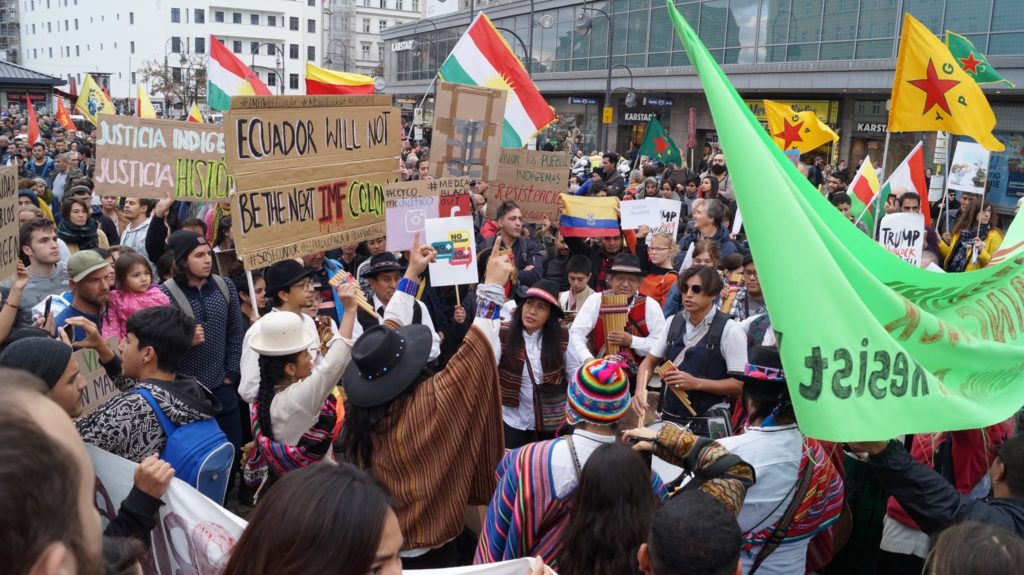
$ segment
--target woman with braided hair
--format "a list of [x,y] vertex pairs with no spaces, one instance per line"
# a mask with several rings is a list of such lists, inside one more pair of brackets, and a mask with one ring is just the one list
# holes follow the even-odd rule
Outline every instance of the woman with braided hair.
[[309,348],[320,339],[316,332],[306,328],[300,314],[286,312],[269,314],[262,319],[262,329],[250,339],[249,344],[259,355],[260,380],[258,393],[250,408],[254,446],[247,459],[245,473],[247,485],[255,492],[268,486],[289,471],[322,460],[339,432],[343,418],[343,400],[336,388],[351,359],[352,333],[355,317],[357,284],[343,284],[338,290],[345,313],[337,336],[325,344],[328,350],[314,368]]

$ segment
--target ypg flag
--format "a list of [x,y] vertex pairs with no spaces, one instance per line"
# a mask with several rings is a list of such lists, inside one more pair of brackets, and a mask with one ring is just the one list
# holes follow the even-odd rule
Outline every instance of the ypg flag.
[[1011,88],[1016,86],[1007,80],[995,70],[987,60],[986,56],[976,49],[974,45],[965,37],[947,30],[946,35],[946,45],[963,70],[967,73],[979,84],[997,83],[1002,82]]
[[639,149],[639,154],[645,156],[656,159],[663,164],[668,163],[682,164],[681,154],[674,142],[668,135],[664,128],[656,118],[652,116],[649,122],[643,142]]
[[[1024,219],[1016,218],[1003,243],[1009,246],[998,263],[967,273],[938,274],[896,261],[890,253],[852,226],[809,183],[772,143],[697,35],[678,12],[672,0],[667,0],[668,12],[705,91],[718,136],[726,157],[737,200],[743,207],[744,223],[776,334],[800,431],[811,437],[836,441],[884,440],[902,434],[986,427],[1014,415],[1024,402],[1024,320],[1016,312],[1024,308]],[[800,255],[795,257],[792,247],[800,245]]]
[[1003,151],[1005,146],[991,134],[997,120],[981,88],[959,65],[948,49],[920,22],[906,12],[895,73],[888,127],[891,132],[924,131],[943,130],[972,138],[990,151]]
[[827,143],[838,141],[838,137],[828,125],[820,121],[813,111],[796,112],[789,106],[768,100],[764,100],[766,117],[768,122],[769,132],[782,151],[787,151],[797,149],[804,153],[810,152]]
[[75,108],[87,119],[95,126],[98,126],[97,114],[115,114],[115,110],[110,100],[105,93],[95,81],[90,74],[86,74]]

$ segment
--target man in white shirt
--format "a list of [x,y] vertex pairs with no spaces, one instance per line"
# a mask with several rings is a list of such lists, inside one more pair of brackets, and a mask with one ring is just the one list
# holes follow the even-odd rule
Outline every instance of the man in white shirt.
[[[362,276],[368,282],[371,293],[369,300],[371,304],[377,312],[379,318],[375,318],[364,310],[359,310],[357,317],[357,323],[365,330],[375,325],[383,323],[384,312],[388,304],[395,293],[404,271],[402,266],[391,252],[383,252],[372,256],[367,263]],[[440,338],[435,329],[427,307],[422,301],[416,300],[417,305],[413,307],[410,325],[423,325],[431,329],[432,339],[431,348],[428,357],[428,361],[435,361],[440,354]]]
[[[717,310],[714,300],[724,287],[721,277],[712,267],[694,266],[685,270],[678,280],[683,300],[683,310],[674,316],[667,331],[652,345],[650,353],[640,367],[634,409],[641,416],[647,408],[647,385],[655,368],[670,360],[676,367],[662,377],[661,411],[664,419],[687,425],[698,435],[714,438],[729,434],[729,399],[742,393],[742,383],[728,373],[742,372],[747,361],[747,344],[745,332],[739,324]],[[673,390],[685,391],[692,413]]]

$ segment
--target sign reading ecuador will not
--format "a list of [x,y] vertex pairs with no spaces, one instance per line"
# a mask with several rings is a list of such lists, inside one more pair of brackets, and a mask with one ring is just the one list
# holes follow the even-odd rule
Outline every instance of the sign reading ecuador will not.
[[228,167],[236,180],[236,193],[231,197],[236,248],[247,269],[258,268],[282,260],[386,235],[384,186],[398,180],[397,161],[401,145],[400,113],[387,96],[248,96],[234,98],[224,120]]
[[169,120],[145,119],[128,116],[100,115],[99,120],[99,134],[94,180],[98,194],[129,197],[164,198],[169,190],[179,201],[213,201],[226,200],[233,183],[224,161],[225,150],[222,126]]

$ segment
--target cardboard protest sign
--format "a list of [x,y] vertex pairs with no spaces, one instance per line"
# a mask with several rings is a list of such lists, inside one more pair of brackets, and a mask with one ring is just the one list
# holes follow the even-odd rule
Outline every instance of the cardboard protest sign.
[[424,224],[427,219],[465,215],[471,215],[472,209],[469,194],[469,178],[437,178],[429,180],[415,180],[390,184],[384,188],[388,251],[401,251],[411,248],[414,234],[418,232],[424,237]]
[[17,174],[17,168],[13,166],[0,167],[0,281],[14,275],[19,255],[19,224]]
[[472,215],[455,217],[429,219],[425,221],[425,243],[430,244],[437,252],[436,262],[429,264],[430,282],[435,287],[474,283],[478,282],[478,275],[476,263],[476,249]]
[[546,214],[551,221],[557,221],[558,213],[560,208],[559,195],[566,192],[568,188],[568,178],[573,159],[570,154],[561,152],[548,152],[506,148],[501,150],[496,180],[490,182],[489,199],[487,207],[487,216],[494,218],[502,202],[508,200],[515,202],[522,209],[524,221],[539,223]]
[[218,125],[111,115],[98,115],[99,138],[96,147],[96,162],[94,178],[97,194],[149,198],[164,198],[169,190],[178,201],[211,201],[226,200],[234,183],[225,163],[225,145],[223,127]]
[[[218,505],[179,479],[174,478],[162,500],[166,503],[160,510],[157,523],[150,536],[150,551],[140,563],[145,574],[169,575],[183,573],[217,573],[223,568],[231,551],[248,523]],[[121,503],[132,489],[134,472],[138,464],[90,445],[85,445],[95,468],[96,478],[96,505],[105,523],[113,520]]]
[[919,213],[893,213],[885,216],[881,221],[878,242],[890,252],[916,267],[920,265],[925,237],[925,228],[923,215]]
[[384,186],[398,180],[397,162],[401,146],[400,115],[387,96],[251,96],[233,98],[231,110],[225,114],[226,161],[236,180],[236,193],[231,197],[236,249],[247,269],[260,268],[281,260],[385,236]]
[[[89,413],[120,392],[107,374],[100,362],[97,351],[90,349],[81,349],[73,352],[73,357],[77,364],[80,372],[86,381],[86,386],[83,390],[81,398],[82,415]],[[118,344],[117,338],[112,337],[106,341],[117,354]]]
[[501,147],[505,108],[508,92],[504,90],[450,83],[442,81],[438,83],[435,99],[435,109],[431,151],[430,174],[435,177],[446,176],[464,176],[492,182],[497,176],[499,154]]
[[990,152],[978,143],[961,141],[956,143],[953,159],[949,167],[948,188],[980,195],[984,194],[987,180]]
[[659,198],[648,198],[641,200],[624,201],[619,203],[621,222],[621,229],[637,229],[641,224],[649,227],[652,235],[656,233],[668,233],[675,238],[679,223],[681,210],[681,201]]

